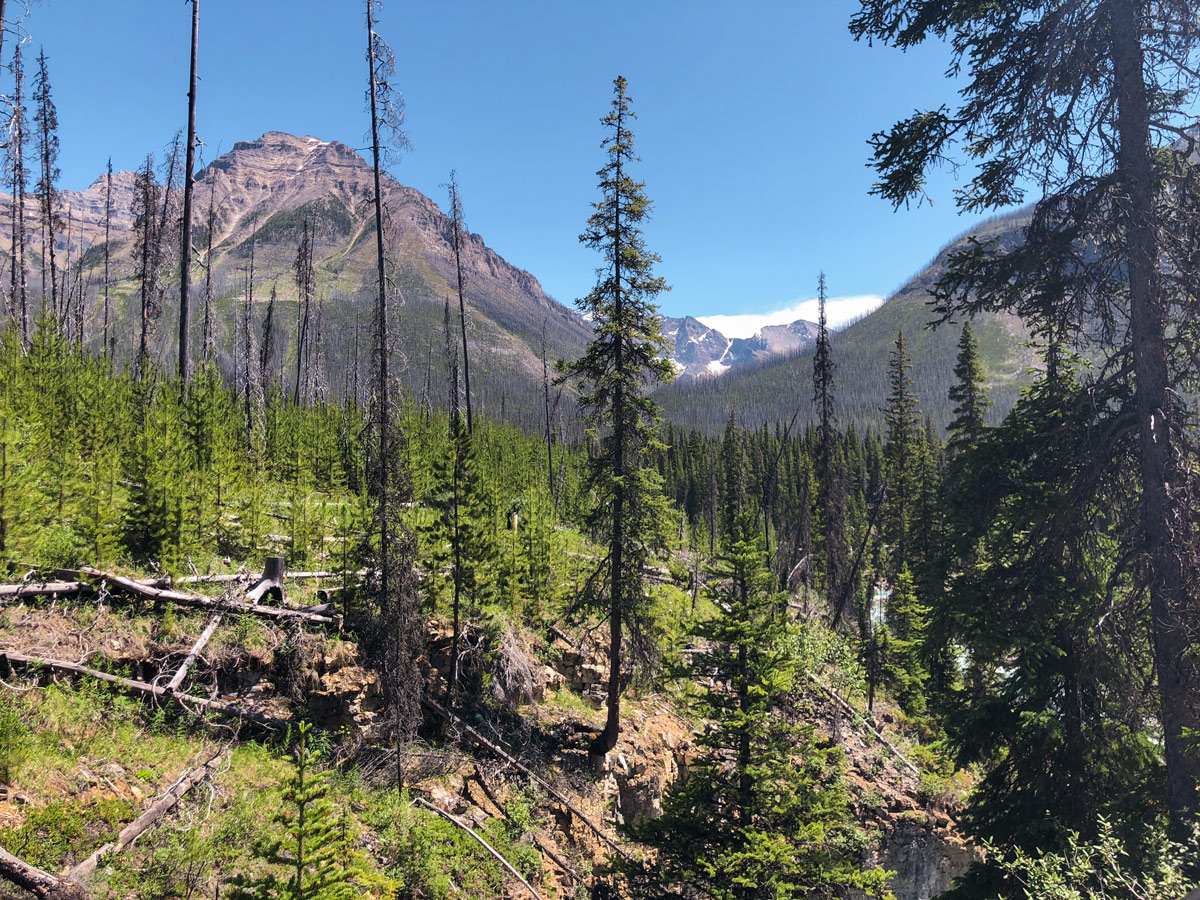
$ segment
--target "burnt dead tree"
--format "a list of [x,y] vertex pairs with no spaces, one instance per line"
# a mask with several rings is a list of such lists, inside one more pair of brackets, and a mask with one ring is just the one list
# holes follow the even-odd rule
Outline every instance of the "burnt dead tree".
[[186,384],[189,376],[189,352],[191,261],[191,221],[196,139],[196,113],[199,0],[191,0],[192,10],[187,132],[185,154],[181,236],[179,346],[178,370],[180,379]]

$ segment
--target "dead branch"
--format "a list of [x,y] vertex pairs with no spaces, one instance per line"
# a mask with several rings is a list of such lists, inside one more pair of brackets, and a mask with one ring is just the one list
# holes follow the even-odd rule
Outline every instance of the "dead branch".
[[320,615],[303,610],[261,605],[256,603],[237,602],[166,589],[157,588],[137,580],[87,567],[80,572],[93,579],[102,580],[111,587],[158,602],[170,602],[178,605],[198,608],[249,613],[257,616],[282,620],[297,619],[317,624],[332,625],[340,629],[341,617]]
[[510,754],[486,738],[430,697],[426,696],[421,699],[424,706],[458,727],[467,735],[491,753],[511,764],[539,785],[558,801],[561,805],[587,825],[592,831],[621,856],[631,860],[630,855],[581,812],[555,788]]
[[[572,878],[578,883],[584,883],[582,876],[571,867],[551,849],[551,847],[536,834],[531,832],[531,837],[537,845],[563,873]],[[477,780],[485,794],[502,814],[511,821],[511,817],[505,807],[492,792],[480,767],[476,763],[475,770]]]
[[227,752],[225,747],[198,768],[185,772],[166,792],[160,799],[153,804],[135,821],[121,830],[115,842],[107,843],[69,871],[65,877],[72,882],[81,882],[93,873],[102,857],[122,851],[172,809],[191,788],[208,778],[214,773]]
[[219,700],[183,696],[170,692],[166,688],[110,674],[65,661],[34,657],[8,650],[0,650],[0,671],[6,662],[29,666],[40,666],[59,672],[98,679],[128,691],[163,698],[186,700],[185,708],[197,707],[234,719],[247,721],[268,729],[283,730],[291,727],[294,723],[255,711],[237,707]]
[[202,650],[215,632],[223,616],[223,611],[217,610],[210,617],[207,625],[197,640],[189,654],[181,664],[165,689],[170,692],[175,691],[180,685]]
[[431,811],[467,832],[525,887],[536,900],[544,900],[541,896],[500,853],[489,844],[474,830],[464,822],[447,812],[429,803],[421,798],[417,798],[416,804]]
[[0,847],[0,877],[32,893],[40,900],[85,900],[86,894],[77,886],[26,863]]
[[77,581],[55,581],[51,582],[35,582],[19,584],[6,584],[0,585],[0,598],[54,595],[83,595],[95,593],[94,587],[89,583]]

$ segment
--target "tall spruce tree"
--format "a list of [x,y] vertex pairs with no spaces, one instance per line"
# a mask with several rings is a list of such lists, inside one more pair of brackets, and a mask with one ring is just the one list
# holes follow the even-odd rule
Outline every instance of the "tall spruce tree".
[[607,161],[598,173],[601,195],[580,242],[601,252],[605,262],[596,287],[576,304],[593,321],[594,335],[584,356],[565,367],[567,374],[581,379],[580,403],[587,415],[587,428],[597,448],[589,461],[588,480],[597,500],[588,522],[608,551],[603,566],[589,579],[591,597],[606,603],[609,619],[609,669],[606,725],[590,745],[591,754],[604,757],[615,745],[620,731],[621,645],[625,622],[645,619],[648,604],[643,569],[655,548],[665,544],[665,505],[657,472],[650,463],[656,443],[657,406],[648,395],[649,382],[670,380],[672,364],[660,355],[664,345],[654,298],[668,287],[652,270],[659,258],[645,248],[640,227],[652,208],[642,182],[635,181],[629,170],[636,161],[631,125],[634,118],[625,78],[617,77],[610,112],[601,121],[609,133],[603,144]]
[[862,867],[863,846],[855,830],[836,749],[820,744],[813,725],[803,723],[796,702],[801,675],[793,627],[778,613],[783,598],[771,592],[771,578],[752,518],[747,515],[734,524],[710,573],[708,588],[718,614],[696,626],[704,651],[691,656],[686,677],[706,686],[694,702],[694,714],[707,725],[696,737],[698,752],[686,778],[673,783],[663,798],[663,815],[633,829],[637,838],[657,851],[652,864],[637,862],[621,865],[605,885],[614,895],[647,898],[690,896],[728,900],[832,898],[854,888],[870,896],[886,895],[886,872]]
[[723,479],[721,491],[722,514],[721,527],[723,534],[732,534],[735,523],[743,512],[746,505],[747,482],[745,438],[737,423],[736,410],[731,410],[724,433],[721,445],[721,464]]
[[1024,202],[1032,189],[1037,204],[1018,246],[974,240],[953,257],[935,295],[943,316],[986,309],[1011,309],[1051,338],[1099,337],[1102,350],[1115,364],[1101,369],[1096,379],[1131,385],[1124,427],[1136,433],[1140,453],[1127,474],[1142,485],[1137,527],[1128,529],[1129,551],[1149,594],[1167,786],[1165,793],[1174,836],[1183,839],[1200,807],[1200,753],[1187,736],[1200,730],[1200,592],[1196,480],[1179,385],[1197,374],[1196,273],[1191,226],[1200,197],[1191,114],[1197,91],[1194,64],[1200,41],[1191,0],[1032,0],[1018,4],[982,4],[969,0],[864,0],[850,27],[855,36],[907,49],[930,39],[947,42],[964,83],[960,106],[919,112],[872,138],[878,194],[897,205],[925,197],[927,170],[951,158],[958,143],[979,168],[959,193],[959,206],[973,212]]
[[822,581],[820,586],[831,614],[833,626],[838,627],[841,622],[848,593],[846,584],[849,547],[845,532],[846,507],[845,476],[834,408],[834,379],[835,367],[832,357],[826,310],[827,296],[825,274],[821,272],[818,281],[818,331],[813,361],[814,402],[819,409],[819,427],[816,459],[819,517],[821,532]]
[[949,440],[948,449],[952,455],[972,446],[978,441],[985,427],[985,416],[990,405],[984,373],[978,350],[978,343],[969,322],[965,322],[958,345],[958,353],[954,370],[955,381],[948,391],[949,400],[954,405],[953,416],[949,425]]
[[891,549],[891,574],[896,575],[908,562],[919,497],[919,460],[921,439],[920,422],[910,371],[911,363],[903,332],[899,332],[894,350],[889,360],[889,392],[887,406],[883,409],[887,433],[884,447],[885,469],[888,497],[884,512],[884,533]]
[[58,161],[59,147],[57,110],[52,97],[46,57],[43,49],[39,52],[38,66],[33,85],[33,96],[36,106],[34,121],[40,174],[36,185],[39,200],[43,233],[42,291],[45,298],[47,263],[50,278],[49,309],[53,315],[55,324],[60,330],[65,328],[65,310],[60,308],[56,244],[57,238],[56,229],[61,227],[60,202],[56,185],[59,175]]

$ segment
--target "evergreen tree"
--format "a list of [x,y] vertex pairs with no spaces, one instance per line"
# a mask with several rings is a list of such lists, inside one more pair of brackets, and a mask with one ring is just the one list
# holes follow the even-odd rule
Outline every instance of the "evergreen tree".
[[59,147],[57,111],[52,96],[44,48],[38,55],[38,68],[33,85],[33,96],[37,105],[35,115],[36,139],[40,170],[36,188],[39,198],[43,234],[42,267],[42,289],[44,298],[46,289],[46,266],[49,265],[49,301],[56,327],[65,328],[65,309],[60,309],[60,295],[58,283],[56,240],[56,228],[62,228],[60,202],[56,185],[59,176],[58,161]]
[[923,713],[925,709],[925,688],[928,677],[922,657],[929,610],[919,602],[911,573],[906,566],[900,570],[887,603],[885,624],[886,634],[880,640],[882,673],[900,707],[910,715]]
[[1129,385],[1123,429],[1135,432],[1140,449],[1125,477],[1141,483],[1137,527],[1129,529],[1127,549],[1148,592],[1167,779],[1166,797],[1174,838],[1183,840],[1200,806],[1200,756],[1185,734],[1200,729],[1200,656],[1194,623],[1200,621],[1197,500],[1193,444],[1183,436],[1182,384],[1197,376],[1196,273],[1192,227],[1200,200],[1189,114],[1198,90],[1192,62],[1200,46],[1191,0],[1146,3],[1139,0],[1035,0],[1020,4],[981,4],[968,0],[864,0],[850,27],[855,36],[909,49],[931,38],[948,45],[965,82],[960,107],[921,111],[872,138],[877,193],[897,205],[925,197],[926,171],[952,158],[958,141],[979,168],[959,193],[959,204],[971,213],[1023,203],[1030,188],[1040,191],[1023,239],[1006,247],[975,239],[953,256],[933,295],[942,318],[985,310],[1015,311],[1043,337],[1092,339],[1099,323],[1100,351],[1114,363],[1099,370],[1093,391],[1107,393],[1113,381]]
[[653,864],[623,864],[606,885],[622,896],[646,897],[693,896],[731,900],[837,897],[852,888],[871,896],[886,896],[886,872],[861,868],[862,849],[841,778],[839,751],[820,745],[812,725],[800,724],[796,708],[798,670],[794,629],[778,613],[782,599],[770,592],[771,577],[751,519],[744,515],[732,530],[710,575],[709,589],[719,614],[696,627],[705,651],[692,656],[687,677],[707,686],[694,701],[694,714],[708,724],[697,737],[698,758],[663,797],[664,815],[633,830],[637,838],[657,851]]
[[979,439],[985,427],[984,417],[990,405],[982,365],[979,358],[978,344],[968,321],[963,325],[954,372],[956,380],[948,392],[949,400],[955,405],[949,428],[949,451],[953,455],[973,446]]
[[292,775],[285,790],[281,809],[273,818],[278,836],[257,841],[253,854],[269,867],[266,873],[254,876],[238,875],[228,881],[230,900],[354,900],[362,896],[368,871],[364,857],[352,845],[353,834],[344,815],[339,816],[331,798],[327,772],[316,770],[320,753],[311,749],[311,726],[303,721],[299,726],[299,739]]
[[634,116],[624,77],[617,78],[610,112],[601,121],[610,132],[604,143],[607,161],[599,172],[601,197],[580,240],[603,255],[605,262],[597,286],[577,304],[593,322],[594,335],[584,356],[565,367],[567,372],[583,381],[579,405],[587,412],[588,432],[598,446],[589,463],[589,485],[598,500],[588,522],[608,552],[605,565],[590,578],[591,597],[607,599],[609,622],[609,670],[606,726],[591,744],[590,752],[603,757],[615,746],[620,729],[621,645],[624,621],[644,619],[648,603],[642,571],[654,548],[665,543],[665,505],[659,477],[650,464],[656,441],[657,405],[648,397],[648,382],[670,380],[672,364],[660,355],[664,344],[653,298],[667,286],[652,270],[659,257],[645,249],[640,226],[652,207],[641,182],[634,181],[628,169],[637,160],[630,128]]
[[836,428],[833,385],[835,368],[832,358],[826,314],[826,283],[823,271],[818,280],[819,317],[817,338],[813,361],[814,402],[818,405],[820,415],[816,467],[821,532],[822,582],[820,586],[831,611],[833,627],[837,628],[841,621],[848,592],[846,586],[849,546],[845,531],[846,507],[844,471]]
[[744,443],[744,436],[737,424],[736,411],[731,411],[727,422],[721,447],[721,461],[723,480],[721,493],[722,511],[721,526],[723,535],[732,533],[735,523],[744,510],[747,490],[746,455]]
[[[965,649],[966,668],[945,724],[961,765],[980,765],[983,775],[962,818],[969,833],[1006,850],[1057,852],[1065,848],[1072,832],[1094,838],[1098,814],[1118,824],[1131,849],[1138,845],[1162,787],[1161,744],[1145,723],[1154,717],[1152,648],[1144,621],[1144,594],[1130,590],[1133,580],[1120,537],[1137,502],[1137,487],[1124,474],[1137,449],[1131,432],[1090,458],[1077,452],[1098,434],[1113,434],[1127,395],[1082,393],[1068,365],[1053,380],[1041,379],[996,429],[989,429],[976,449],[963,454],[960,479],[948,486],[948,503],[957,513],[949,534],[951,574],[940,616],[949,623],[949,635]],[[997,897],[996,873],[990,865],[981,867],[960,887],[959,897]]]
[[884,533],[891,549],[891,572],[898,572],[909,561],[910,545],[916,517],[918,497],[918,470],[921,436],[916,399],[910,374],[911,364],[903,333],[899,332],[894,350],[889,360],[889,397],[884,413],[887,433],[884,451],[888,497],[884,513]]

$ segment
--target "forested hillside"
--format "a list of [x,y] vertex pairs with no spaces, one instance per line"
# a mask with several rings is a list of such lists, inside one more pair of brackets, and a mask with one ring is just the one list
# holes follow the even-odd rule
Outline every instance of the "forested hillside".
[[[261,353],[269,309],[272,323],[272,358],[260,361],[263,372],[294,392],[298,378],[308,396],[364,396],[369,363],[374,225],[369,210],[371,168],[358,153],[341,143],[271,132],[256,140],[240,142],[195,174],[192,239],[201,265],[194,277],[197,306],[190,331],[229,379],[241,376],[245,352],[244,319],[249,316],[254,351]],[[579,316],[545,295],[535,277],[508,264],[475,235],[462,227],[459,256],[455,257],[454,222],[432,199],[385,176],[389,257],[401,328],[397,333],[402,385],[418,402],[444,408],[445,355],[437,338],[447,297],[458,303],[460,260],[469,334],[478,374],[476,403],[490,415],[536,428],[543,415],[539,399],[543,350],[551,362],[579,354],[590,330]],[[56,214],[62,222],[55,242],[63,280],[60,318],[69,318],[72,334],[98,353],[107,348],[116,360],[135,362],[140,351],[144,286],[151,296],[146,310],[147,352],[164,369],[177,366],[178,306],[166,299],[178,291],[178,277],[166,274],[172,262],[178,272],[182,160],[178,135],[162,156],[148,155],[143,171],[102,174],[85,192],[61,191]],[[35,239],[28,250],[28,291],[41,295],[45,252]],[[0,252],[12,251],[12,196],[0,194]],[[43,232],[40,210],[31,204],[24,225],[30,236]],[[141,282],[154,256],[165,274],[152,285]],[[306,287],[298,277],[302,255],[313,274]],[[308,344],[297,366],[302,335]]]
[[[904,332],[912,356],[914,385],[921,408],[943,434],[953,414],[946,393],[953,379],[953,363],[958,330],[953,324],[933,327],[938,317],[930,305],[930,291],[945,273],[950,257],[967,246],[971,237],[1010,247],[1020,242],[1028,212],[999,217],[949,244],[921,271],[875,311],[835,333],[831,339],[837,359],[839,388],[836,405],[838,418],[859,428],[879,427],[886,394],[888,353],[899,332]],[[658,392],[667,419],[717,435],[732,410],[748,426],[796,420],[801,426],[816,420],[810,383],[814,351],[810,348],[799,353],[731,370],[720,378],[680,382]],[[987,312],[972,318],[987,382],[993,398],[989,421],[997,423],[1016,401],[1021,389],[1032,382],[1031,370],[1039,364],[1036,351],[1028,346],[1030,331],[1014,314]]]

